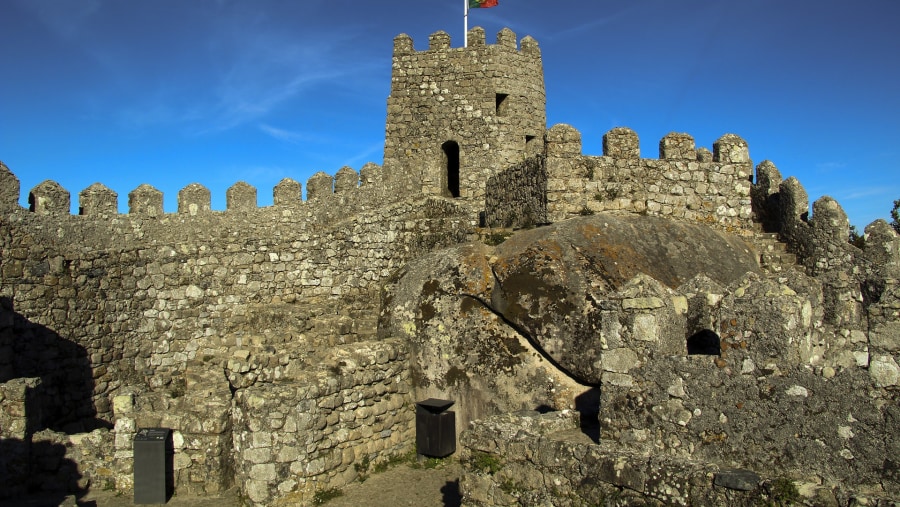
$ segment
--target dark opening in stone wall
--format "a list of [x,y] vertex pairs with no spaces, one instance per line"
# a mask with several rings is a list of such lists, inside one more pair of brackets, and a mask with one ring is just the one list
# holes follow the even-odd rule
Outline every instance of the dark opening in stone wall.
[[441,145],[444,156],[446,171],[447,192],[450,196],[455,198],[460,197],[460,166],[459,145],[454,141],[447,141]]
[[708,329],[704,329],[687,338],[687,347],[688,355],[721,355],[720,337],[714,332]]
[[508,94],[496,93],[496,116],[506,116],[507,112],[508,104],[507,106],[508,98]]

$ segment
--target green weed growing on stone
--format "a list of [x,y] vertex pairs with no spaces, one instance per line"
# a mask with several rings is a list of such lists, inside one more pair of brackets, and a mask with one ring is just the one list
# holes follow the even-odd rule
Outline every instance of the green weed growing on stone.
[[360,482],[364,482],[369,478],[368,471],[371,463],[369,458],[370,457],[366,456],[358,462],[354,463],[354,468],[358,474],[357,479]]
[[792,480],[782,477],[774,480],[767,486],[768,494],[768,500],[760,504],[769,507],[785,507],[801,503],[801,495]]
[[411,468],[418,469],[434,469],[442,465],[447,462],[451,458],[444,458],[426,457],[423,461],[419,461],[418,457],[415,457],[409,465]]
[[[508,478],[503,480],[499,486],[502,491],[510,495],[518,496],[526,490],[522,486],[511,479]],[[561,495],[556,495],[554,492],[555,496],[559,496]]]
[[385,459],[372,464],[367,458],[362,465],[353,465],[360,467],[356,469],[359,473],[361,467],[365,471],[370,471],[375,474],[384,472],[398,465],[407,464],[414,467],[416,463],[416,454],[414,449],[409,452],[401,454],[392,455]]
[[475,469],[488,474],[493,475],[501,469],[503,465],[499,457],[489,453],[483,452],[475,452],[472,456],[472,463]]

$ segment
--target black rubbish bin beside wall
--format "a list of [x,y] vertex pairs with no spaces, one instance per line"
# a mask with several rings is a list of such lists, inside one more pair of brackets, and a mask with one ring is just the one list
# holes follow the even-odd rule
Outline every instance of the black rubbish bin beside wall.
[[446,410],[456,402],[453,401],[430,398],[416,403],[416,441],[418,454],[431,457],[442,458],[454,453],[456,449],[455,412]]
[[133,444],[134,464],[133,468],[134,480],[134,504],[165,504],[174,491],[174,472],[173,467],[174,449],[171,429],[165,428],[141,428],[135,435]]

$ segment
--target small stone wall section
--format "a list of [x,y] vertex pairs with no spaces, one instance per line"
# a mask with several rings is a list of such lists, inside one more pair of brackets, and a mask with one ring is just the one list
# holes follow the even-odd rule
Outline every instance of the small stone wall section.
[[290,382],[262,383],[237,392],[234,401],[234,445],[236,465],[236,479],[253,505],[288,505],[309,504],[317,491],[343,486],[355,479],[362,470],[353,465],[382,461],[410,450],[414,440],[414,407],[411,399],[407,350],[399,340],[386,340],[381,342],[364,342],[336,349],[321,370],[308,372]]
[[490,178],[486,186],[485,207],[485,224],[491,227],[529,227],[547,223],[547,174],[544,168],[544,157],[538,156],[528,159]]
[[776,166],[770,161],[763,161],[756,169],[756,181],[752,189],[754,213],[767,231],[777,233],[813,276],[842,271],[861,271],[862,276],[876,275],[888,278],[897,277],[900,272],[900,245],[896,234],[891,234],[890,227],[884,220],[877,220],[865,228],[867,240],[863,250],[848,243],[850,225],[847,215],[837,201],[826,195],[813,202],[811,213],[808,194],[800,182],[793,177],[784,180]]

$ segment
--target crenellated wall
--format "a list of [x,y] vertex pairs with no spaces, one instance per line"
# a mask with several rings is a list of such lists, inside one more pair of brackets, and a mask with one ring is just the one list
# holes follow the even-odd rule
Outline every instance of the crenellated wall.
[[[322,171],[315,174],[307,180],[307,201],[302,200],[302,184],[289,178],[284,179],[272,189],[274,206],[297,208],[312,221],[328,223],[369,208],[397,200],[396,196],[386,193],[382,185],[382,168],[370,161],[358,172],[347,166],[340,169],[334,177]],[[42,215],[69,215],[72,194],[56,182],[47,180],[30,189],[28,197],[29,211]],[[78,194],[78,216],[110,217],[118,214],[118,194],[101,183],[94,183]],[[163,210],[164,194],[148,184],[142,184],[128,194],[129,215],[160,217],[166,214]],[[197,183],[191,183],[179,191],[177,198],[177,214],[195,215],[212,211],[210,190]],[[245,182],[238,182],[226,190],[226,211],[243,212],[258,210],[257,190]],[[5,164],[0,161],[0,210],[13,211],[20,209],[18,202],[20,189],[18,180]]]
[[604,135],[603,157],[582,155],[581,134],[570,126],[559,123],[545,132],[545,156],[537,161],[517,165],[488,180],[486,195],[486,224],[491,227],[520,227],[609,211],[619,211],[676,218],[710,224],[731,231],[750,231],[752,214],[750,195],[752,167],[746,142],[732,134],[727,134],[715,142],[713,151],[695,148],[693,138],[686,134],[672,133],[660,140],[660,159],[641,159],[638,136],[628,128],[616,128]]
[[811,216],[808,193],[794,176],[784,180],[776,166],[769,161],[763,161],[757,168],[757,178],[752,190],[755,212],[766,230],[776,233],[811,275],[816,276],[824,285],[825,321],[841,329],[845,339],[849,330],[863,329],[869,332],[868,350],[876,369],[884,368],[891,376],[900,373],[895,358],[900,350],[900,243],[900,238],[886,221],[878,219],[865,228],[865,241],[861,249],[848,242],[850,226],[846,213],[832,197],[824,196],[813,202]]
[[[341,170],[336,192],[332,191],[330,176],[317,175],[310,179],[309,199],[265,208],[250,207],[256,191],[242,183],[229,189],[229,211],[209,211],[209,191],[199,185],[189,185],[179,195],[179,213],[162,213],[160,193],[144,184],[129,196],[133,213],[116,215],[115,194],[97,184],[81,193],[81,216],[68,215],[68,193],[52,181],[41,183],[30,194],[34,212],[14,208],[16,179],[3,165],[0,172],[8,212],[2,216],[0,296],[7,298],[16,320],[47,331],[50,348],[69,343],[81,348],[90,387],[79,391],[100,418],[109,418],[111,397],[126,384],[153,382],[160,388],[189,361],[204,355],[227,357],[234,348],[280,345],[285,339],[311,350],[372,337],[378,312],[380,283],[408,259],[434,248],[467,240],[473,232],[473,218],[455,203],[429,199],[381,205],[378,194],[354,185],[356,171]],[[46,353],[39,350],[12,355],[12,365],[0,359],[1,382],[21,375],[24,358]],[[284,180],[275,191],[299,196],[299,184]],[[11,324],[0,348],[12,346],[20,330]]]

